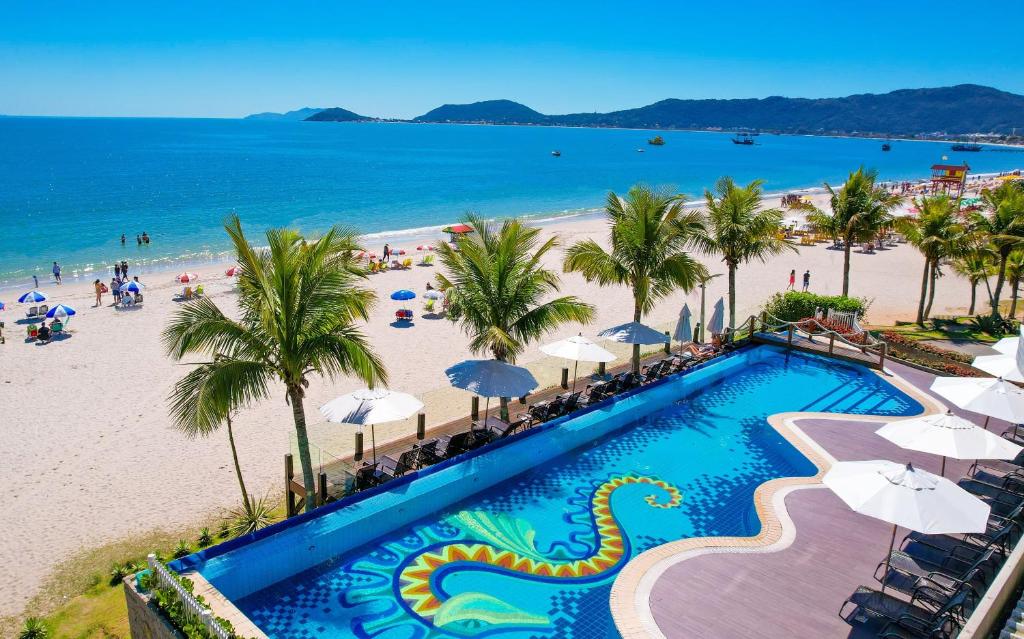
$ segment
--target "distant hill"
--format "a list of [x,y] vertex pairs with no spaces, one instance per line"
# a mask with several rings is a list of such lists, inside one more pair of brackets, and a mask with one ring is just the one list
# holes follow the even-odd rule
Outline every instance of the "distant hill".
[[839,98],[816,99],[771,97],[761,99],[697,100],[666,99],[644,107],[606,113],[582,113],[562,115],[545,115],[518,103],[507,100],[494,100],[461,105],[445,105],[416,118],[415,122],[446,122],[642,128],[713,129],[752,129],[790,133],[812,133],[917,135],[934,133],[957,134],[981,132],[1010,133],[1013,128],[1024,129],[1024,97],[984,86],[965,84],[949,87],[899,90],[884,94],[862,94]]
[[319,121],[324,122],[329,121],[336,122],[367,121],[373,119],[368,117],[360,115],[348,110],[338,107],[324,109],[304,119],[310,121]]
[[510,124],[534,124],[547,123],[548,117],[522,104],[509,100],[490,100],[460,105],[446,104],[418,117],[414,118],[413,122],[432,122],[436,123],[447,122]]
[[324,110],[323,108],[314,108],[306,107],[297,110],[289,111],[285,113],[265,112],[248,115],[243,119],[252,120],[288,120],[299,121],[304,120]]

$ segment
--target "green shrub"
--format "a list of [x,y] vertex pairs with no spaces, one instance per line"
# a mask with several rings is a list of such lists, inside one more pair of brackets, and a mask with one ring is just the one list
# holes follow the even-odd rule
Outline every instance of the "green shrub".
[[109,584],[113,586],[117,585],[126,577],[136,572],[136,567],[132,562],[122,564],[118,563],[113,564],[110,571],[110,575]]
[[771,297],[763,308],[769,315],[784,321],[798,321],[805,318],[814,316],[816,309],[831,309],[842,312],[855,312],[862,317],[869,307],[868,299],[860,298],[820,295],[807,292],[788,291],[784,293],[777,293]]
[[25,622],[22,629],[18,635],[18,639],[47,639],[49,636],[49,629],[41,619],[33,617],[29,617]]
[[200,533],[199,537],[197,541],[199,547],[204,548],[211,545],[213,542],[213,538],[210,532],[209,528],[203,528]]
[[230,536],[231,531],[229,522],[225,521],[221,523],[218,533],[218,538],[225,539]]
[[1015,333],[1017,329],[1015,321],[1005,319],[998,314],[994,316],[988,315],[978,315],[970,321],[979,330],[989,335],[996,337],[1000,337],[1007,334]]
[[266,496],[256,500],[250,500],[251,507],[247,509],[243,505],[231,512],[230,529],[232,534],[236,536],[246,535],[268,526],[274,522],[273,509]]
[[178,543],[174,549],[173,556],[175,559],[184,557],[192,553],[191,547],[188,541],[181,539]]

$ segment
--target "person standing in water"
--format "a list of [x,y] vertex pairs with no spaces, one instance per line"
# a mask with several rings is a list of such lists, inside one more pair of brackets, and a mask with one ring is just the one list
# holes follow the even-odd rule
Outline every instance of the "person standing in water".
[[803,275],[803,279],[802,288],[803,292],[807,292],[809,287],[810,279],[810,272],[808,269]]
[[126,243],[126,237],[124,233],[122,233],[120,237],[120,242],[123,247]]
[[787,290],[795,290],[795,269],[791,269],[788,282]]
[[57,285],[62,285],[61,272],[61,268],[57,261],[53,262],[52,272]]

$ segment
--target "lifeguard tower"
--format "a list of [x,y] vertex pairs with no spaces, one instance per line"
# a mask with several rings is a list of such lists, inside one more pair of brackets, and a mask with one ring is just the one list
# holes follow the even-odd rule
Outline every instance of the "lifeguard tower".
[[961,165],[956,165],[936,164],[931,167],[931,181],[936,190],[941,189],[958,198],[962,195],[966,184],[967,174],[971,168],[965,163]]

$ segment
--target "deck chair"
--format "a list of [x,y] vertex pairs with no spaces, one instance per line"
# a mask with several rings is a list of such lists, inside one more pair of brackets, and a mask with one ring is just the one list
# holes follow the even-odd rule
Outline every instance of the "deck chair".
[[407,469],[400,461],[395,459],[389,455],[385,455],[378,459],[378,467],[377,472],[378,478],[378,482],[388,481],[400,476],[405,473]]
[[355,473],[355,490],[362,490],[376,486],[378,482],[377,473],[377,465],[364,462],[364,465],[358,468]]
[[38,307],[33,306],[28,308],[26,312],[26,318],[32,318],[39,316],[39,311]]
[[875,571],[875,579],[884,586],[909,595],[924,587],[932,588],[941,592],[952,593],[964,586],[972,588],[975,598],[985,585],[988,570],[992,568],[994,549],[990,548],[985,551],[971,564],[962,564],[957,560],[947,561],[945,565],[933,564],[913,557],[900,551],[893,551],[889,557],[888,563],[889,569],[885,569],[887,561],[881,561]]
[[46,317],[45,316],[49,309],[48,305],[40,305],[39,309],[38,310],[38,315],[44,317]]
[[402,267],[403,269],[407,269],[411,268],[413,263],[412,258],[405,258],[402,262]]
[[927,629],[943,618],[950,617],[961,621],[965,619],[965,608],[968,604],[971,595],[965,590],[961,590],[941,604],[937,609],[930,610],[917,604],[926,602],[924,598],[912,597],[910,602],[860,585],[856,590],[842,605],[839,612],[840,618],[852,625],[866,625],[871,619],[896,622],[902,626],[917,629]]

